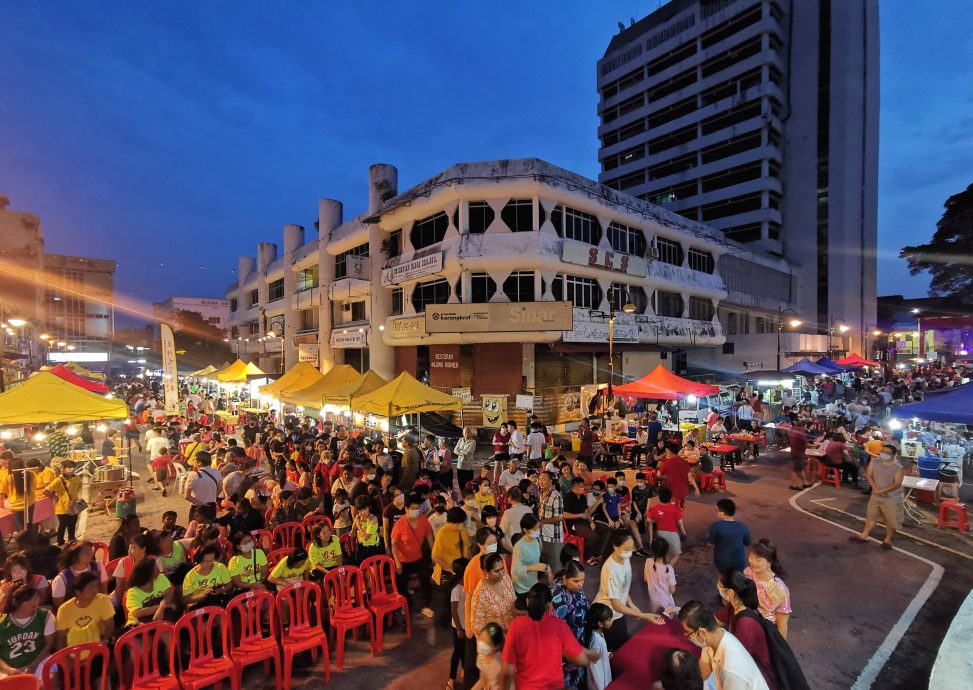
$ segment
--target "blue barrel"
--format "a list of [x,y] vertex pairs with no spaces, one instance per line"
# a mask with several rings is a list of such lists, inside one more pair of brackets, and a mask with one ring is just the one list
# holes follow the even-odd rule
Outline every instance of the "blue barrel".
[[921,478],[936,479],[940,479],[939,472],[943,462],[941,457],[929,455],[918,457],[918,464],[919,474]]

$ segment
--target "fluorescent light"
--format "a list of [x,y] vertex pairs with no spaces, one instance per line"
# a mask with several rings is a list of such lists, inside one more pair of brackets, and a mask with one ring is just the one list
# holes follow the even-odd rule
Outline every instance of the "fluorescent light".
[[889,428],[893,431],[900,430],[902,427],[902,423],[897,419],[892,419],[889,423]]
[[74,426],[70,426],[66,428],[66,433],[70,436],[74,436],[78,433],[78,429]]
[[38,442],[42,442],[46,439],[46,435],[44,433],[38,432],[33,437],[34,440]]

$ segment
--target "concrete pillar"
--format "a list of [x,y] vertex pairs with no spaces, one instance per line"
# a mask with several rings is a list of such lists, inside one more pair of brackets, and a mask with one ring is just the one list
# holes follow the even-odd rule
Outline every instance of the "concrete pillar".
[[[370,331],[368,339],[370,362],[370,368],[384,378],[391,378],[394,373],[394,348],[384,342],[382,331],[391,312],[391,290],[382,286],[381,276],[384,263],[384,256],[381,250],[382,242],[389,236],[378,223],[370,224],[368,234],[370,265],[370,286],[369,299]],[[390,164],[375,164],[369,167],[369,212],[374,213],[384,203],[397,194],[397,169]]]
[[535,343],[522,343],[522,376],[526,378],[526,383],[528,390],[536,392],[535,363]]
[[333,321],[333,307],[328,295],[328,288],[334,282],[335,272],[335,258],[326,251],[332,231],[343,223],[343,206],[341,202],[333,199],[324,199],[319,202],[319,244],[318,287],[320,300],[319,325],[319,368],[324,374],[336,364],[330,343]]
[[369,204],[368,209],[369,213],[374,213],[389,199],[397,195],[397,169],[392,164],[379,163],[369,166]]
[[[238,286],[236,295],[237,303],[237,310],[236,314],[240,314],[248,310],[250,306],[249,290],[243,286],[255,270],[256,262],[253,257],[239,257],[237,270],[238,278]],[[242,339],[249,337],[249,331],[242,322],[237,319],[238,333],[239,341],[232,341],[233,351],[238,355],[245,350],[245,344]]]
[[293,269],[293,265],[298,250],[304,243],[304,228],[299,225],[289,224],[283,226],[284,258],[285,263],[284,274],[284,327],[281,348],[285,372],[294,366],[298,360],[298,349],[295,343],[295,338],[300,326],[300,314],[293,309],[293,299],[296,292],[296,275]]
[[[269,301],[269,285],[266,274],[268,267],[277,259],[277,245],[273,243],[259,243],[257,255],[258,289],[258,306],[259,310],[258,323],[258,333],[250,339],[266,336],[269,326],[269,321],[266,317],[265,311]],[[257,365],[265,371],[276,371],[272,358],[276,355],[266,353],[264,348],[260,346]]]
[[468,269],[464,269],[461,274],[460,278],[461,282],[462,302],[465,303],[472,303],[472,288],[471,273]]

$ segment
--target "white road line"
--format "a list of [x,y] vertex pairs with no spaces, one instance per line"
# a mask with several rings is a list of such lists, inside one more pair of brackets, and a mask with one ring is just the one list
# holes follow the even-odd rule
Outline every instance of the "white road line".
[[[931,571],[926,580],[861,672],[850,690],[867,690],[872,687],[879,673],[886,663],[922,607],[932,594],[940,582],[945,570],[941,565],[893,545],[894,550],[920,561],[930,566]],[[795,510],[816,519],[827,523],[852,534],[858,534],[858,532],[826,518],[814,514],[797,505],[797,499],[815,487],[811,487],[789,497],[789,503]]]

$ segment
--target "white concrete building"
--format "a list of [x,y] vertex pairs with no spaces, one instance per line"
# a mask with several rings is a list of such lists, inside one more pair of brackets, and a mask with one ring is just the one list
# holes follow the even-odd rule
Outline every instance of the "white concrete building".
[[[789,352],[797,356],[825,353],[828,331],[845,324],[850,330],[837,349],[858,351],[876,317],[877,168],[878,146],[878,1],[872,0],[674,0],[614,35],[596,69],[599,94],[601,182],[715,228],[755,250],[785,258],[793,267],[793,306],[804,323]],[[747,309],[722,308],[719,315],[729,342],[768,363],[776,347],[776,312],[745,305]]]
[[164,301],[153,304],[153,316],[159,322],[172,321],[177,310],[198,313],[203,320],[221,331],[226,331],[229,303],[227,299],[202,298],[173,296]]
[[[685,371],[686,348],[720,350],[726,340],[716,311],[728,295],[723,266],[748,273],[753,292],[745,293],[747,281],[737,276],[735,290],[754,303],[767,302],[756,283],[759,271],[790,276],[785,261],[758,258],[717,231],[534,158],[458,164],[399,195],[395,167],[383,164],[370,167],[370,202],[367,211],[346,221],[340,201],[321,200],[317,238],[308,239],[302,226],[285,225],[282,257],[273,243],[259,244],[256,258],[239,259],[239,282],[228,287],[233,348],[269,371],[285,370],[301,359],[316,361],[324,371],[335,363],[348,363],[389,377],[406,370],[443,389],[470,387],[473,395],[527,391],[550,398],[583,384],[607,380],[609,294],[615,298],[616,379],[641,376],[666,359],[676,371]],[[636,314],[620,311],[626,300],[635,304]]]

